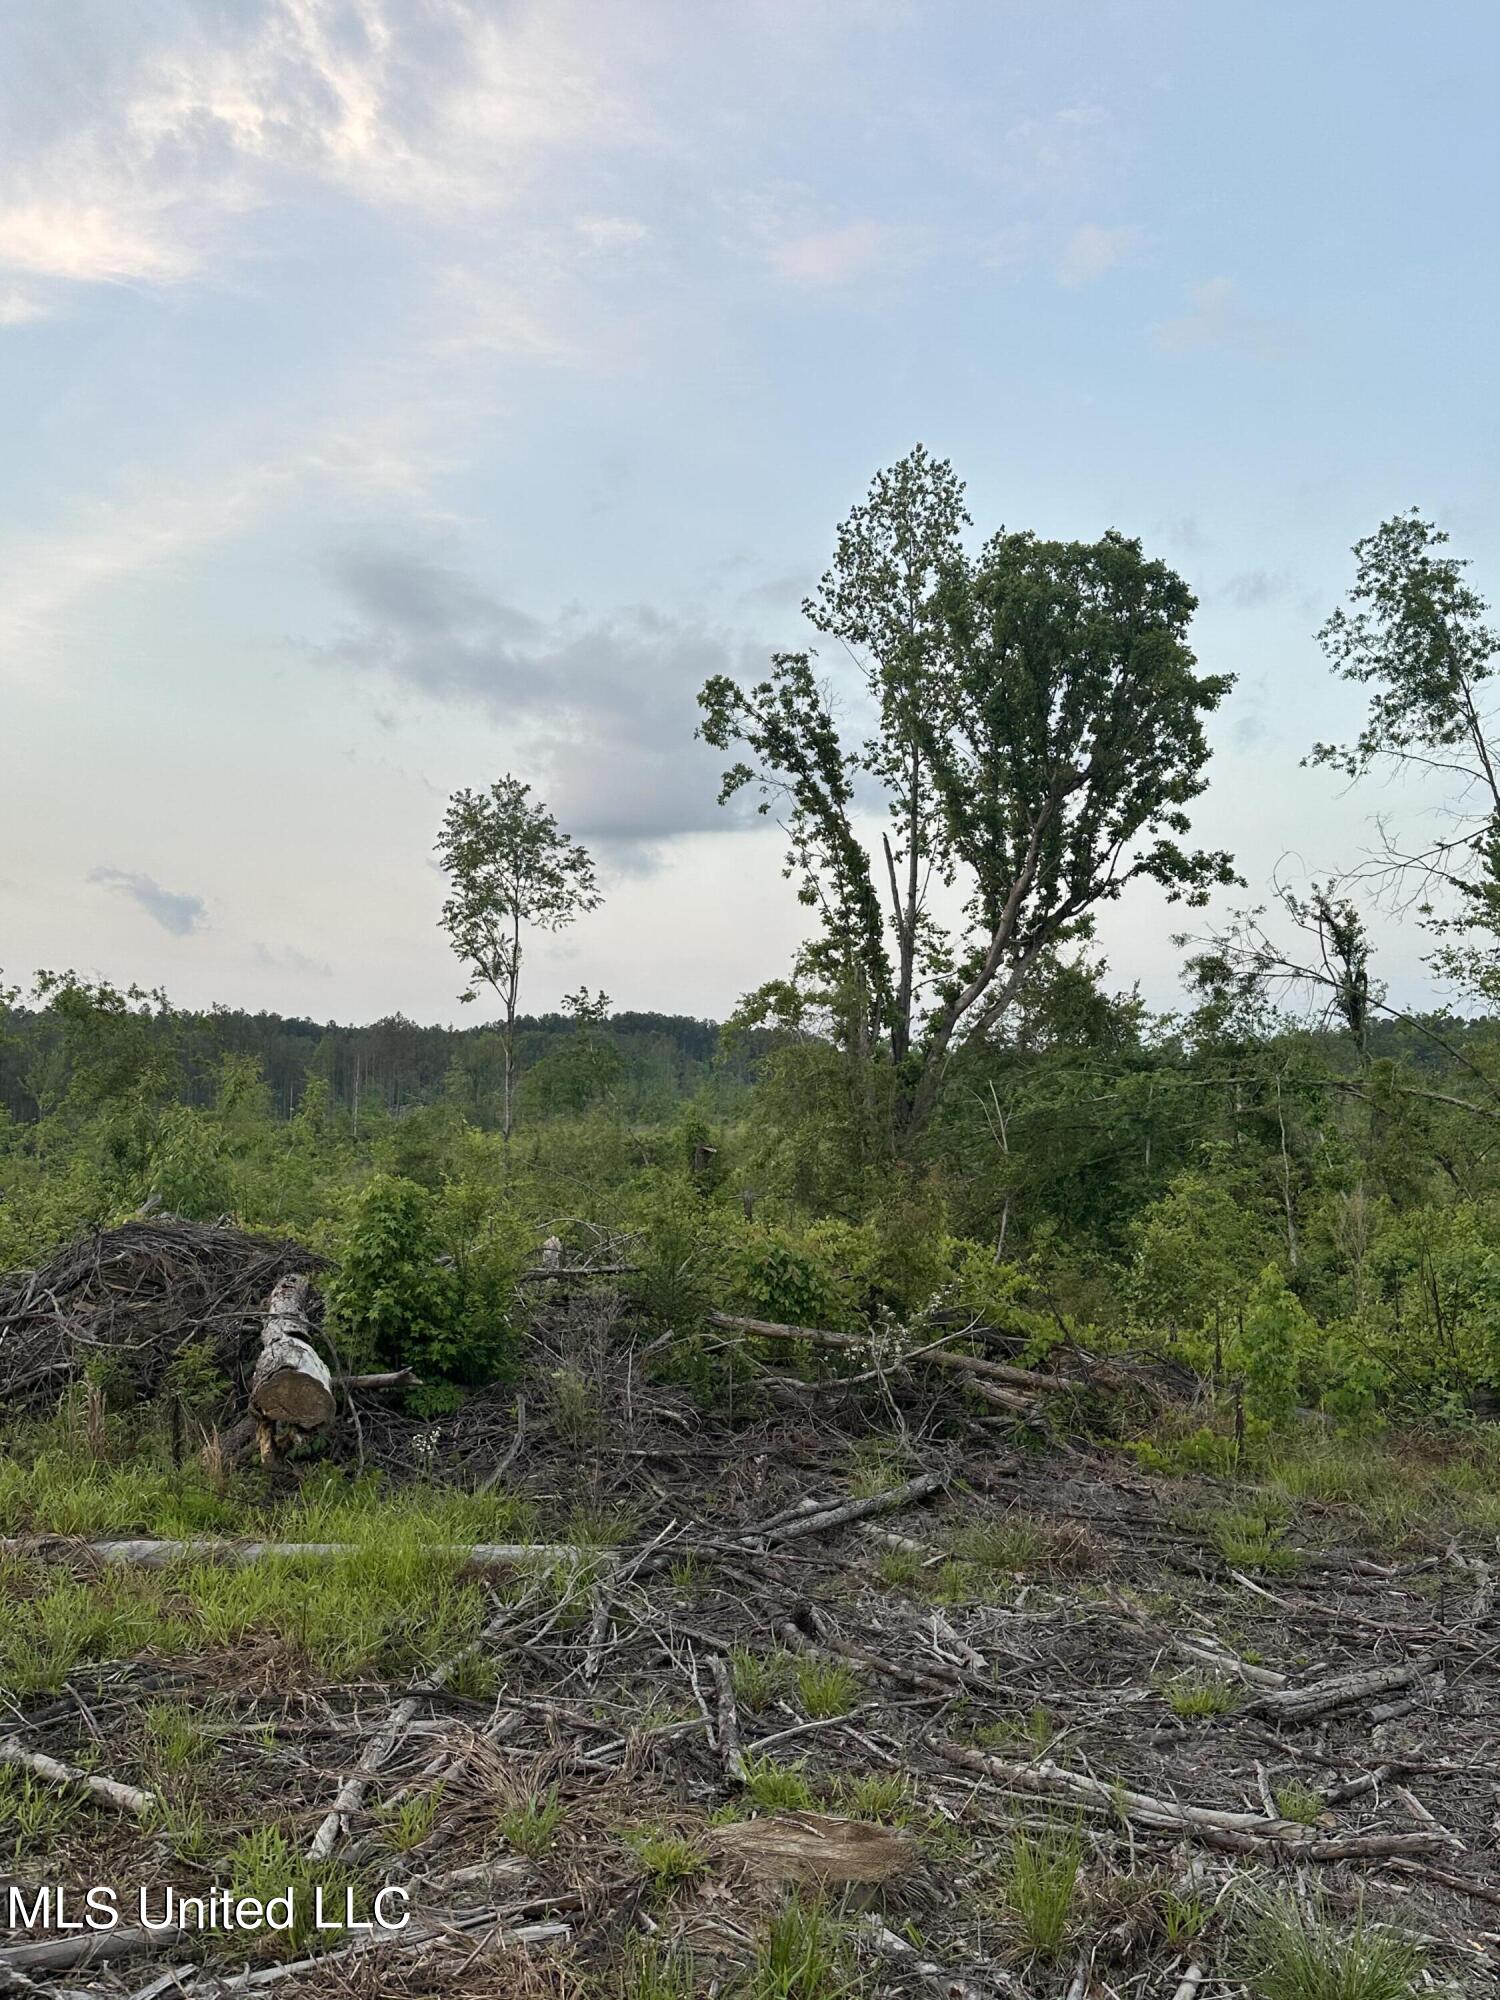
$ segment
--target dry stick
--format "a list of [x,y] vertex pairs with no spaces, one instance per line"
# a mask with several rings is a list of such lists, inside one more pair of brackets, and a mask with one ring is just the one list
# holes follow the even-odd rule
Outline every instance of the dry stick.
[[730,1667],[722,1654],[715,1652],[709,1657],[709,1666],[715,1684],[717,1703],[716,1746],[728,1780],[736,1785],[746,1782],[746,1771],[740,1748],[737,1710]]
[[[402,1930],[374,1933],[340,1949],[243,1973],[214,1984],[217,1993],[251,1991],[385,1947],[425,1949],[451,1935],[469,1933],[500,1920],[497,1912],[489,1911],[477,1916],[459,1916],[444,1924],[410,1925]],[[91,1966],[106,1960],[142,1955],[180,1942],[180,1934],[133,1928],[46,1940],[0,1952],[0,1970],[35,1969],[58,1970]],[[569,1925],[558,1923],[538,1923],[499,1933],[497,1941],[509,1946],[566,1940],[572,1935]]]
[[1204,1978],[1206,1969],[1204,1962],[1195,1959],[1188,1967],[1184,1977],[1172,1996],[1172,2000],[1193,2000]]
[[[168,1540],[139,1538],[80,1543],[53,1538],[0,1538],[0,1555],[45,1556],[86,1555],[100,1561],[152,1569],[167,1567],[180,1560],[220,1561],[236,1566],[264,1560],[331,1559],[361,1553],[366,1545],[344,1542],[294,1543],[270,1542],[237,1543],[211,1538]],[[429,1544],[423,1552],[432,1556],[455,1559],[478,1568],[505,1568],[586,1558],[588,1551],[575,1544]]]
[[100,1802],[143,1819],[153,1813],[158,1803],[155,1795],[119,1781],[85,1771],[38,1751],[28,1750],[15,1736],[0,1741],[0,1763],[20,1767],[55,1784],[83,1786]]
[[1257,1695],[1247,1706],[1250,1711],[1285,1721],[1308,1720],[1406,1686],[1420,1677],[1431,1663],[1425,1656],[1385,1668],[1373,1668],[1336,1676],[1300,1687],[1288,1686]]
[[1441,1834],[1376,1833],[1344,1836],[1318,1836],[1302,1823],[1247,1812],[1185,1805],[1109,1784],[1043,1760],[1035,1764],[1012,1763],[938,1739],[929,1739],[931,1746],[944,1760],[1019,1790],[1052,1797],[1068,1797],[1118,1814],[1147,1829],[1189,1836],[1236,1852],[1251,1852],[1269,1847],[1292,1851],[1300,1858],[1319,1862],[1371,1856],[1426,1854],[1449,1847]]
[[514,1621],[514,1611],[508,1606],[485,1626],[479,1636],[437,1666],[390,1710],[378,1736],[367,1748],[355,1770],[341,1787],[332,1808],[320,1823],[308,1851],[310,1859],[327,1858],[346,1829],[349,1815],[359,1807],[373,1775],[394,1750],[412,1719],[421,1699],[443,1688],[455,1670]]
[[944,1474],[924,1473],[899,1486],[865,1499],[851,1501],[819,1514],[800,1516],[767,1530],[753,1530],[740,1538],[748,1547],[784,1543],[814,1533],[821,1533],[850,1522],[904,1507],[941,1489],[946,1484]]
[[495,1466],[475,1488],[477,1495],[492,1490],[509,1470],[521,1450],[526,1434],[526,1400],[524,1394],[518,1393],[515,1405],[515,1431],[510,1445]]
[[[1082,1386],[1075,1378],[1058,1376],[927,1345],[893,1356],[893,1367],[904,1368],[917,1361],[987,1381],[1051,1393],[1073,1391]],[[800,1341],[838,1351],[865,1349],[871,1344],[866,1337],[713,1312],[708,1315],[710,1325],[773,1340]]]

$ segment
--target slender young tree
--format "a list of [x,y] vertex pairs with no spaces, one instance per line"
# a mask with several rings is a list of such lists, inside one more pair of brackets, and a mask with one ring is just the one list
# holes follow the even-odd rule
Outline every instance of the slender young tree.
[[[782,812],[801,900],[819,913],[820,929],[773,1012],[820,988],[845,1048],[889,1081],[877,1095],[896,1155],[908,1157],[932,1119],[952,1055],[991,1034],[1045,953],[1086,929],[1091,914],[1141,876],[1194,903],[1234,875],[1228,854],[1187,849],[1188,803],[1204,789],[1208,747],[1201,722],[1233,684],[1226,676],[1200,676],[1185,635],[1196,601],[1178,576],[1114,531],[1092,544],[999,532],[973,557],[962,546],[963,490],[949,466],[919,449],[878,478],[839,531],[833,565],[805,609],[816,628],[845,647],[862,673],[871,725],[863,741],[845,734],[810,652],[775,655],[769,678],[748,688],[718,675],[701,690],[702,736],[717,748],[747,753],[726,772],[720,799],[755,785],[763,812]],[[938,921],[949,891],[963,900],[957,923]],[[868,843],[864,829],[883,803],[885,827]]]
[[503,1010],[503,1136],[508,1145],[513,1126],[515,1089],[515,1031],[525,930],[558,931],[601,903],[590,853],[562,831],[545,805],[531,798],[531,787],[506,774],[485,792],[459,791],[451,799],[435,846],[450,887],[439,922],[471,979],[460,1000],[474,1002],[481,981],[496,992]]
[[1393,517],[1353,546],[1357,573],[1345,607],[1337,608],[1317,636],[1337,674],[1370,690],[1363,729],[1350,745],[1317,744],[1308,758],[1358,780],[1381,768],[1446,787],[1441,834],[1411,843],[1381,823],[1385,851],[1374,867],[1387,884],[1414,884],[1426,928],[1442,939],[1432,961],[1441,973],[1493,1001],[1500,993],[1500,756],[1492,684],[1500,663],[1500,636],[1489,622],[1491,608],[1466,580],[1467,563],[1447,553],[1448,535],[1413,511]]

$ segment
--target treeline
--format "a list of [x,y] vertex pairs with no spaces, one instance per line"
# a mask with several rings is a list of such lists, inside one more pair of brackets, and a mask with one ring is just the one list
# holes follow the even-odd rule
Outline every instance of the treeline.
[[[357,1121],[371,1112],[395,1117],[447,1099],[483,1130],[498,1126],[504,1053],[496,1028],[422,1025],[396,1013],[362,1026],[221,1007],[199,1010],[176,1008],[159,995],[114,995],[100,987],[93,1002],[106,1017],[113,1006],[132,1009],[134,1047],[170,1070],[176,1100],[199,1109],[214,1104],[226,1057],[248,1061],[264,1084],[269,1111],[278,1121],[293,1118],[314,1080],[322,1084],[331,1107]],[[558,1012],[519,1017],[516,1026],[521,1085],[529,1113],[540,1118],[584,1110],[608,1097],[628,1118],[665,1118],[682,1101],[702,1095],[714,1106],[726,1109],[749,1085],[760,1046],[774,1038],[755,1032],[721,1049],[718,1024],[686,1015],[621,1010],[599,1024],[582,1024]],[[76,1067],[98,1040],[63,994],[0,1010],[0,1108],[15,1124],[35,1124],[66,1101]]]

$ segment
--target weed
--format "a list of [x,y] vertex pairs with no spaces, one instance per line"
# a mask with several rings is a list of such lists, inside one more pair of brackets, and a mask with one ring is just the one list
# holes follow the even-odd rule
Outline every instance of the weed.
[[1261,1908],[1246,1924],[1240,1947],[1244,1971],[1262,2000],[1412,2000],[1422,1974],[1423,1956],[1418,1948],[1394,1932],[1368,1923],[1362,1913],[1351,1923],[1339,1923],[1318,1909],[1306,1910],[1288,1899]]
[[404,1853],[417,1848],[427,1838],[435,1823],[442,1803],[443,1787],[440,1783],[427,1791],[410,1794],[384,1813],[383,1820],[386,1844],[394,1851]]
[[826,1719],[847,1713],[854,1704],[859,1692],[859,1677],[844,1664],[803,1657],[796,1664],[796,1680],[799,1696],[808,1716],[814,1719]]
[[1238,1689],[1230,1682],[1222,1678],[1182,1676],[1169,1682],[1162,1690],[1173,1713],[1181,1719],[1202,1719],[1232,1713],[1239,1705]]
[[501,1814],[497,1822],[498,1830],[509,1846],[528,1859],[538,1859],[549,1849],[565,1816],[565,1808],[558,1796],[555,1786],[546,1792],[531,1795],[519,1805]]
[[890,1589],[912,1591],[922,1582],[925,1564],[921,1553],[916,1550],[889,1548],[881,1552],[876,1564],[876,1572],[883,1584]]
[[814,1806],[814,1795],[805,1773],[805,1762],[801,1760],[788,1764],[780,1763],[769,1754],[744,1753],[745,1791],[753,1803],[767,1810],[807,1810]]
[[1012,1840],[1005,1878],[1007,1898],[1028,1949],[1041,1958],[1054,1959],[1069,1936],[1083,1854],[1082,1838],[1076,1827],[1051,1826],[1035,1831],[1019,1830]]
[[1209,1532],[1214,1546],[1230,1567],[1283,1574],[1297,1570],[1302,1560],[1301,1552],[1285,1544],[1286,1523],[1275,1509],[1227,1510],[1211,1520]]
[[853,1779],[841,1779],[836,1789],[836,1798],[841,1809],[854,1818],[900,1825],[911,1817],[912,1795],[907,1778],[901,1772],[870,1772]]
[[730,1667],[733,1688],[737,1701],[753,1711],[763,1710],[789,1688],[793,1679],[793,1665],[790,1654],[783,1648],[773,1648],[765,1653],[737,1646],[730,1654]]
[[838,2000],[855,1988],[846,1935],[836,1918],[822,1904],[791,1902],[771,1919],[751,1970],[742,1987],[743,2000]]
[[1294,1778],[1273,1789],[1273,1798],[1278,1813],[1282,1818],[1309,1826],[1317,1825],[1325,1810],[1325,1801],[1319,1791]]
[[625,1839],[646,1872],[652,1893],[664,1899],[683,1885],[698,1878],[706,1869],[707,1859],[700,1845],[687,1835],[658,1831],[627,1834]]

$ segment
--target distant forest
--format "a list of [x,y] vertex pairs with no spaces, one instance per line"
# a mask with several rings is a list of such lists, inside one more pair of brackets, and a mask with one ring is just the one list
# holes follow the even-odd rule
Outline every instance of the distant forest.
[[[313,1079],[325,1083],[333,1106],[355,1118],[371,1111],[395,1116],[446,1098],[482,1129],[498,1125],[504,1051],[496,1028],[423,1026],[397,1013],[361,1026],[220,1007],[195,1012],[162,1004],[147,1013],[146,1030],[158,1053],[177,1069],[179,1101],[200,1108],[213,1104],[225,1057],[250,1058],[266,1085],[272,1116],[282,1121],[294,1115]],[[632,1119],[663,1117],[685,1099],[702,1097],[707,1108],[726,1111],[750,1086],[758,1056],[784,1036],[754,1029],[723,1047],[717,1023],[687,1016],[622,1010],[595,1027],[556,1012],[517,1018],[517,1056],[531,1115],[575,1113],[606,1100]],[[7,1012],[0,1040],[0,1108],[19,1124],[36,1123],[67,1091],[70,1065],[64,1024],[53,1009],[17,1007]]]

